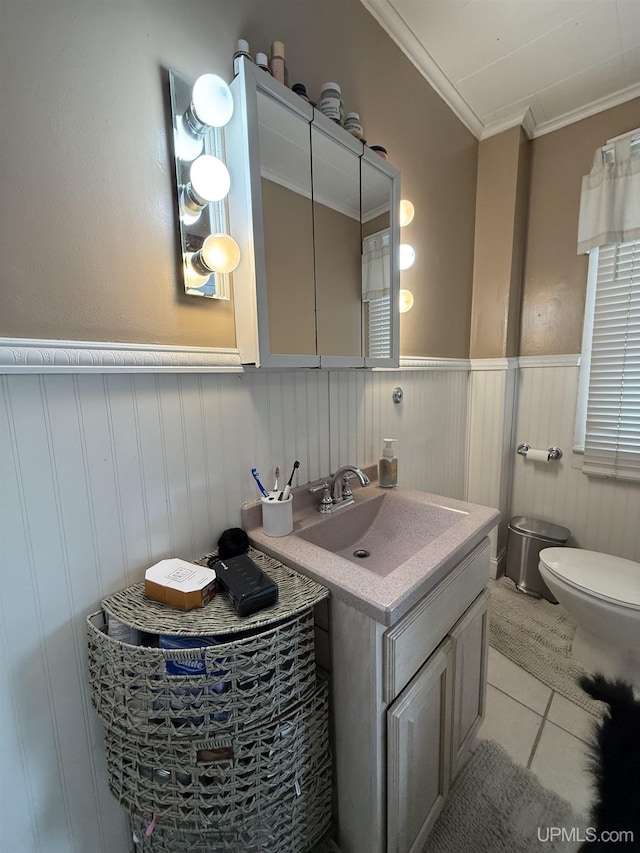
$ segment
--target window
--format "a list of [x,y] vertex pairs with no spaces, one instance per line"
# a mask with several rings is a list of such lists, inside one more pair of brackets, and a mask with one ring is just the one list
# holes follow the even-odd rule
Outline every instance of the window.
[[640,240],[606,245],[590,250],[589,271],[576,435],[576,449],[584,447],[583,471],[588,474],[640,481]]
[[392,331],[390,298],[391,288],[390,250],[391,240],[390,230],[386,229],[363,238],[362,261],[363,303],[365,307],[365,339],[367,343],[366,354],[372,358],[388,358],[391,353],[391,331]]

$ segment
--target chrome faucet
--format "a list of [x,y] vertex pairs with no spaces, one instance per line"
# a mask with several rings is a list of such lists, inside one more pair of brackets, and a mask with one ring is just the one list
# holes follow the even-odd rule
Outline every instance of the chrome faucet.
[[350,465],[346,465],[339,468],[333,476],[330,482],[330,492],[332,499],[334,505],[353,500],[353,496],[349,482],[349,474],[352,473],[359,479],[362,487],[370,486],[370,480],[358,467]]
[[317,509],[324,514],[334,512],[344,507],[350,506],[355,502],[349,481],[351,475],[356,476],[363,487],[370,485],[370,479],[357,466],[345,465],[340,468],[326,481],[321,484],[308,488],[311,494],[322,491],[322,498]]

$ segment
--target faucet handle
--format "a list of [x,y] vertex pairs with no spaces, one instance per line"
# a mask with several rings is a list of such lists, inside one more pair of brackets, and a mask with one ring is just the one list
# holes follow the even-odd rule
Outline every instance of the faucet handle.
[[348,472],[343,476],[342,491],[342,500],[348,500],[353,498],[353,493],[349,481],[353,475]]
[[322,490],[322,497],[318,509],[322,513],[331,513],[333,502],[330,491],[330,486],[329,482],[324,482],[323,484],[309,488],[309,492],[312,494]]

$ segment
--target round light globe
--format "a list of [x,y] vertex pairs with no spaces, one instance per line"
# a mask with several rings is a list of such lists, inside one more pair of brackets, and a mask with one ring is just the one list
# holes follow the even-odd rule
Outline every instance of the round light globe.
[[195,82],[192,93],[192,109],[196,116],[202,123],[212,127],[221,127],[227,124],[232,117],[234,105],[231,91],[227,83],[221,77],[208,73],[199,77]]
[[240,250],[236,241],[228,235],[223,233],[216,233],[207,237],[204,242],[201,251],[202,259],[207,268],[214,272],[221,273],[229,273],[236,269],[240,261]]
[[205,202],[219,201],[226,197],[230,188],[230,176],[226,165],[219,159],[211,155],[202,155],[193,162],[190,169],[190,178],[192,187],[196,194]]
[[405,270],[411,267],[415,260],[415,251],[410,244],[400,244],[399,249],[399,266],[400,270]]
[[414,205],[408,200],[402,199],[400,203],[399,219],[400,227],[404,227],[410,224],[414,218],[415,210]]
[[414,302],[413,294],[409,290],[405,289],[400,289],[399,294],[399,312],[404,313],[408,312],[413,306]]

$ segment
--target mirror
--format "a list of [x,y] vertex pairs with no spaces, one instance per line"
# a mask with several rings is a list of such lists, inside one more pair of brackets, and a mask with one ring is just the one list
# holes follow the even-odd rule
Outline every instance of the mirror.
[[317,315],[317,340],[321,363],[330,357],[339,359],[334,365],[363,366],[362,349],[361,244],[360,203],[360,159],[363,144],[354,139],[335,140],[334,124],[324,116],[316,114],[312,126],[311,139],[313,183],[315,280]]
[[273,352],[279,353],[316,355],[316,344],[313,219],[311,168],[310,125],[305,118],[260,90],[257,97],[260,168],[269,338]]
[[393,179],[382,163],[367,159],[368,151],[361,160],[362,278],[363,334],[363,348],[365,357],[371,359],[390,359],[393,355],[393,323],[397,291],[398,276],[394,272],[395,254],[394,249],[394,231],[399,231]]
[[[230,222],[241,249],[241,261],[233,276],[237,342],[242,362],[275,367],[330,367],[397,366],[399,348],[397,299],[399,279],[397,268],[399,184],[399,171],[261,69],[243,59],[231,87],[237,110],[224,132],[232,181],[229,196]],[[363,235],[369,239],[384,230],[377,272],[385,283],[380,293],[369,282],[363,302]]]

